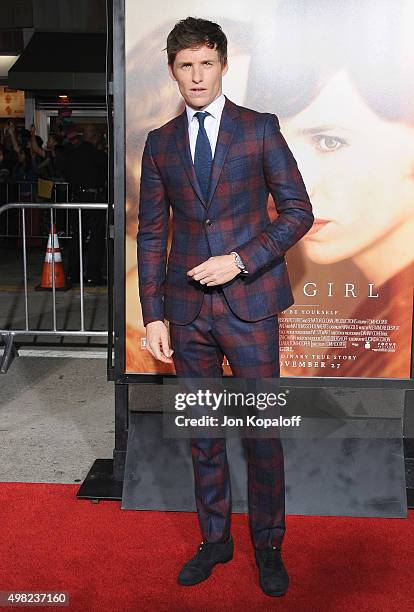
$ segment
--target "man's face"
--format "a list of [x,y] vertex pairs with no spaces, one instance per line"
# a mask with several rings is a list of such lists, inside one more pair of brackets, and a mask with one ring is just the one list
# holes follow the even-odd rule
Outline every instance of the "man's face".
[[173,66],[168,66],[171,77],[177,82],[180,92],[188,106],[201,111],[219,96],[222,92],[222,78],[226,73],[228,69],[227,63],[223,66],[221,63],[217,50],[204,45],[195,49],[183,49],[177,53]]

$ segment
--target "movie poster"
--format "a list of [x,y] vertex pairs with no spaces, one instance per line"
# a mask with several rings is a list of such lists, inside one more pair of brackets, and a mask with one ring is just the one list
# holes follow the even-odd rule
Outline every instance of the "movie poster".
[[[190,15],[220,22],[229,40],[229,70],[223,81],[225,95],[235,103],[279,116],[281,130],[298,163],[313,206],[315,223],[310,232],[287,254],[288,268],[296,303],[279,315],[281,376],[317,377],[402,378],[410,377],[414,273],[414,83],[414,48],[411,25],[414,21],[414,5],[408,0],[383,1],[297,0],[262,0],[259,4],[246,1],[180,0],[170,5],[158,0],[146,5],[126,0],[126,192],[126,373],[174,373],[173,365],[158,363],[145,349],[145,335],[139,302],[136,256],[137,212],[139,197],[140,163],[146,135],[181,112],[184,108],[175,84],[168,75],[165,46],[167,35],[177,21]],[[269,199],[269,219],[275,213],[274,203]],[[225,359],[225,374],[232,374]]]

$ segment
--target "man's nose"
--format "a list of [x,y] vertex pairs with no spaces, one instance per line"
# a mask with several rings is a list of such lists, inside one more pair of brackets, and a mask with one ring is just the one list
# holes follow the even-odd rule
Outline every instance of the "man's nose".
[[193,71],[192,78],[193,82],[198,83],[202,81],[203,80],[202,69],[198,67],[193,67]]

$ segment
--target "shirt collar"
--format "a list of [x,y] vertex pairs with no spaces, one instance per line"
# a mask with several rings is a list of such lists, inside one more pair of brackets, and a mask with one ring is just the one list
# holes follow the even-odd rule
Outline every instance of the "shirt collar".
[[[208,105],[203,111],[204,112],[208,111],[216,120],[220,120],[221,116],[225,103],[226,99],[223,93],[221,95]],[[186,111],[189,125],[192,120],[197,110],[192,108],[186,104]]]

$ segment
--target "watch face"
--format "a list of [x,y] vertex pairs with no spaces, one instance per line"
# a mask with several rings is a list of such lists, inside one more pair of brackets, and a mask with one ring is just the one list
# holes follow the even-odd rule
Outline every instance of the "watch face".
[[234,254],[235,258],[235,262],[237,266],[240,270],[245,270],[246,266],[243,263],[240,257],[237,253],[233,252],[231,253]]
[[245,266],[242,261],[239,255],[238,257],[237,255],[236,260],[236,264],[241,270],[245,269]]

